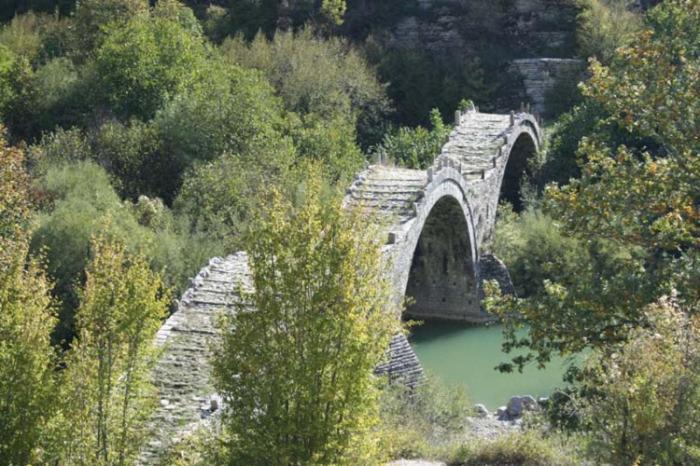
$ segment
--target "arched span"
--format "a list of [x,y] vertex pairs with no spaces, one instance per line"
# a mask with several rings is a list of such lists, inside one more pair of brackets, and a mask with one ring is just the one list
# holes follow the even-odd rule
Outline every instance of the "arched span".
[[466,181],[456,169],[444,166],[440,171],[433,175],[424,189],[425,196],[416,205],[416,217],[406,224],[402,240],[392,247],[395,287],[399,298],[408,298],[405,316],[409,318],[450,320],[472,322],[488,320],[489,316],[482,312],[478,297],[478,254],[472,210],[468,201]]
[[444,196],[433,206],[424,224],[413,254],[405,293],[407,300],[405,316],[412,319],[439,319],[464,320],[473,313],[474,306],[478,306],[476,292],[476,281],[469,230],[460,203],[452,196]]
[[501,179],[501,184],[499,192],[499,199],[510,203],[516,212],[520,212],[523,208],[521,193],[522,185],[525,176],[529,174],[529,164],[531,159],[537,152],[537,144],[529,132],[524,131],[518,134],[510,150],[503,175]]

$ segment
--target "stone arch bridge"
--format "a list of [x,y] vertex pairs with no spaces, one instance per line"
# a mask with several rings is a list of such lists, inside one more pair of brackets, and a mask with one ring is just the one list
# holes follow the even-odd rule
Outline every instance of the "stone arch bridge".
[[[529,158],[538,151],[542,140],[541,130],[535,117],[527,113],[504,115],[481,113],[473,109],[464,113],[457,113],[454,129],[432,166],[426,170],[412,170],[380,165],[372,165],[359,174],[347,192],[344,204],[360,206],[385,219],[387,241],[383,249],[388,261],[396,298],[411,297],[413,302],[406,310],[407,317],[420,319],[440,319],[475,323],[490,320],[481,307],[481,282],[494,266],[484,251],[493,233],[499,199],[504,198],[520,209],[519,186]],[[156,463],[157,454],[171,442],[209,418],[218,408],[219,402],[210,381],[208,358],[210,344],[216,335],[213,319],[220,309],[230,308],[239,299],[235,292],[239,284],[250,286],[247,258],[243,251],[225,258],[214,258],[192,281],[192,286],[184,293],[176,311],[161,328],[157,337],[158,343],[164,345],[164,352],[156,368],[156,383],[160,391],[160,404],[152,423],[154,436],[141,458],[141,463]],[[377,370],[414,384],[423,373],[420,364],[404,336],[396,336],[391,343],[390,360]]]

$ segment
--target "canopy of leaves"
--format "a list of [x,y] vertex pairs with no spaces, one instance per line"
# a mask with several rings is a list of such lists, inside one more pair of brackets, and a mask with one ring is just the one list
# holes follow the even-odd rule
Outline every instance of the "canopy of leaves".
[[[535,357],[545,363],[552,352],[570,353],[589,346],[600,347],[626,340],[632,329],[646,325],[645,306],[676,289],[679,301],[688,312],[696,312],[700,303],[699,247],[700,243],[700,161],[697,136],[698,68],[700,57],[697,53],[700,2],[673,0],[661,4],[649,13],[646,30],[640,33],[631,49],[619,49],[609,68],[593,62],[591,69],[592,75],[584,90],[586,95],[605,110],[607,117],[604,124],[631,137],[640,135],[632,149],[622,145],[606,131],[595,131],[579,146],[581,177],[562,187],[552,186],[546,192],[544,207],[551,216],[562,223],[564,233],[584,243],[589,253],[578,263],[576,275],[552,276],[544,284],[545,294],[524,299],[500,298],[509,333],[506,348],[528,346],[534,353],[515,362],[520,365]],[[521,339],[509,331],[525,323],[529,325],[529,337]]]
[[259,33],[249,45],[241,37],[226,40],[222,47],[222,53],[230,60],[243,66],[261,70],[282,98],[287,109],[303,115],[311,113],[323,119],[333,120],[343,118],[357,125],[359,141],[363,147],[376,142],[383,132],[381,122],[391,110],[384,86],[379,82],[375,72],[360,53],[348,43],[338,38],[323,39],[315,36],[311,29],[307,28],[295,34],[290,32],[278,32],[271,41]]
[[256,228],[247,236],[245,244],[252,273],[252,290],[242,289],[243,301],[236,311],[222,322],[223,340],[214,360],[214,370],[218,386],[226,401],[225,423],[230,435],[230,464],[369,464],[372,444],[370,428],[377,420],[377,381],[372,370],[383,357],[392,334],[398,330],[398,315],[393,306],[382,265],[378,237],[361,214],[342,210],[340,196],[323,194],[321,176],[312,169],[298,209],[288,199],[273,191],[270,202],[255,221]]

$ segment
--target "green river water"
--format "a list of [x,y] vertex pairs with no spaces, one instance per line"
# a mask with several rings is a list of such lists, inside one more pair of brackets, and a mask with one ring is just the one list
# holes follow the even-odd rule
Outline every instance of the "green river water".
[[493,368],[509,358],[501,350],[502,334],[499,326],[480,327],[438,322],[427,322],[422,325],[411,329],[410,342],[427,373],[436,377],[449,386],[465,386],[473,403],[484,403],[490,411],[506,404],[511,396],[528,394],[537,397],[550,395],[555,388],[563,386],[562,378],[565,368],[564,360],[554,360],[543,370],[538,370],[535,365],[525,368],[522,373],[501,374]]

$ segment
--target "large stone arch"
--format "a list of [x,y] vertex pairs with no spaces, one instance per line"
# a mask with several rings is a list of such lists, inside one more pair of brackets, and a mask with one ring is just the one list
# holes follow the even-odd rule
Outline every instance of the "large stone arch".
[[[348,190],[344,205],[360,205],[372,211],[386,226],[386,243],[383,248],[397,299],[402,299],[406,293],[415,294],[416,284],[411,285],[411,272],[423,280],[431,279],[433,273],[440,275],[432,289],[421,298],[428,312],[413,310],[417,317],[478,322],[491,319],[480,307],[480,282],[484,275],[483,251],[492,233],[504,176],[510,159],[516,168],[521,158],[539,149],[541,135],[537,120],[525,113],[505,115],[485,114],[473,109],[457,116],[454,129],[435,162],[428,170],[411,170],[382,165],[371,166],[359,174]],[[251,286],[247,258],[243,251],[224,258],[214,258],[192,280],[191,286],[182,296],[176,312],[163,324],[156,341],[165,347],[155,370],[155,380],[159,390],[160,404],[151,421],[151,440],[139,459],[139,464],[157,464],[159,453],[169,444],[215,416],[220,403],[211,384],[208,352],[217,336],[214,320],[221,310],[232,312],[240,298],[237,292],[240,286]],[[423,370],[404,335],[396,335],[389,348],[390,360],[376,370],[413,385],[419,382]],[[431,252],[421,251],[431,243],[436,245]],[[461,270],[465,272],[462,281],[454,280]]]
[[454,320],[471,322],[484,320],[478,301],[478,251],[471,208],[468,199],[467,186],[458,170],[451,167],[444,167],[435,174],[431,173],[422,198],[415,206],[416,214],[414,219],[407,223],[402,239],[395,247],[391,258],[394,271],[394,286],[399,299],[408,298],[405,316],[410,318]]
[[509,142],[508,153],[503,171],[498,188],[498,197],[497,202],[503,200],[508,201],[516,212],[520,212],[523,208],[522,201],[520,197],[523,178],[526,174],[529,174],[528,165],[531,159],[536,155],[539,150],[539,136],[536,131],[536,128],[528,124],[523,124],[511,137]]

